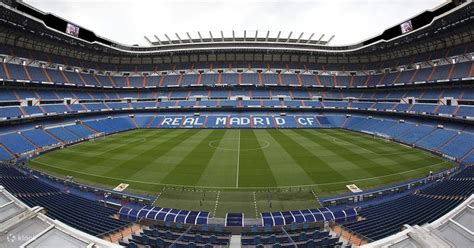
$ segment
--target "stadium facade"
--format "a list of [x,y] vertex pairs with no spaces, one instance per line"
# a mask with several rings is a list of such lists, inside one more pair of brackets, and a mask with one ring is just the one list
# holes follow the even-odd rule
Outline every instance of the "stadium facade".
[[[52,14],[45,13],[21,1],[3,0],[0,4],[0,158],[0,184],[6,189],[4,205],[0,204],[1,213],[7,213],[14,202],[19,212],[30,213],[46,210],[35,229],[27,230],[31,236],[24,244],[39,241],[49,230],[45,225],[55,219],[67,225],[59,228],[82,242],[102,246],[115,246],[95,239],[100,237],[128,247],[157,246],[219,246],[240,245],[248,247],[273,245],[306,247],[358,245],[384,244],[383,240],[400,232],[403,225],[420,225],[433,222],[445,214],[454,215],[452,211],[473,194],[474,132],[473,1],[449,1],[386,30],[381,34],[359,43],[345,46],[332,46],[324,36],[262,31],[229,32],[188,33],[151,41],[149,46],[127,46],[99,36],[93,32]],[[453,164],[452,168],[431,173],[425,177],[365,191],[319,198],[320,208],[259,212],[255,218],[249,218],[240,213],[229,213],[223,218],[216,218],[209,211],[157,206],[153,197],[76,183],[66,174],[38,171],[24,165],[30,160],[50,151],[55,151],[104,136],[139,129],[343,129],[403,144],[413,149],[420,149]],[[442,245],[461,245],[469,241],[469,230],[464,226],[456,229],[460,236],[437,234]],[[10,222],[0,222],[0,228],[8,233],[18,233],[23,222],[7,215]],[[0,243],[8,247],[10,241],[5,238]],[[462,217],[452,226],[462,226]]]

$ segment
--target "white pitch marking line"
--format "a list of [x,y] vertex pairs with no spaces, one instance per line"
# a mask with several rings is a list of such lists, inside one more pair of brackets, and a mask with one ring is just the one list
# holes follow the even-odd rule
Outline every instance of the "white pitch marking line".
[[259,219],[258,213],[257,202],[256,196],[256,192],[253,192],[254,203],[255,213],[256,215],[256,219]]
[[213,213],[213,218],[215,217],[218,205],[220,193],[220,191],[218,191],[216,199],[216,201]]
[[151,205],[154,206],[156,202],[160,197],[164,191],[165,191],[166,187],[163,187],[161,191],[159,193],[155,199],[152,203]]
[[237,157],[237,163],[236,168],[237,166],[236,177],[236,188],[240,187],[239,186],[239,175],[240,159],[240,149],[241,131],[239,130],[238,140]]
[[[108,179],[125,182],[129,182],[136,183],[152,185],[168,186],[179,187],[187,187],[205,189],[230,189],[235,187],[225,186],[216,187],[206,186],[192,186],[186,185],[170,184],[150,182],[145,181],[133,180],[97,175],[98,174],[87,173],[80,171],[67,169],[57,166],[52,165],[34,160],[30,160],[34,163],[40,164],[48,167],[55,168],[79,174]],[[314,184],[300,185],[296,185],[276,187],[258,187],[260,186],[252,187],[239,187],[242,189],[283,189],[288,188],[311,187],[318,186],[339,184],[370,180],[388,177],[407,173],[415,171],[432,167],[438,165],[446,163],[451,161],[446,160],[438,163],[432,164],[427,166],[405,171],[376,177],[364,178],[352,180],[334,182],[326,183]],[[37,170],[40,172],[42,170]]]

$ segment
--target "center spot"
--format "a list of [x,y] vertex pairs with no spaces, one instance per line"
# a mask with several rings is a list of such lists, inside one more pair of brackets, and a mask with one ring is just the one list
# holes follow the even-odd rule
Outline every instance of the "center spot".
[[[243,147],[242,142],[251,139],[240,139],[240,150],[239,147],[239,139],[233,139],[213,140],[208,143],[209,147],[219,150],[232,151],[248,151],[259,150],[264,149],[270,146],[269,142],[265,140],[261,140],[257,142],[252,142],[244,146]],[[252,141],[256,141],[254,140],[252,139]]]

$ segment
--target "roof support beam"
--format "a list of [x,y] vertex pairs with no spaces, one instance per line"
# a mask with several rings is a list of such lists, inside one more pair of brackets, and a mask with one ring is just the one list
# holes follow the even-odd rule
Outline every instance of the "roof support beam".
[[189,42],[192,43],[193,41],[192,42],[192,38],[189,33],[190,32],[186,32],[188,39],[189,37]]
[[144,38],[150,45],[154,45],[152,41],[146,36],[144,36]]
[[290,32],[286,41],[288,43],[289,42],[293,32]]
[[179,35],[177,34],[179,33],[175,33],[175,35],[178,39],[180,43],[183,43]]
[[313,37],[315,33],[312,33],[308,39],[306,43],[310,43],[310,42]]
[[154,35],[155,39],[157,40],[160,45],[162,45],[162,42],[157,35]]
[[166,33],[165,36],[168,40],[169,42],[169,44],[172,44],[172,41]]
[[318,40],[317,43],[321,43],[320,42],[323,38],[325,35],[326,34],[322,34]]
[[203,42],[202,36],[201,35],[199,31],[198,30],[198,35],[200,39],[200,42]]
[[302,32],[298,38],[296,42],[297,43],[299,43],[301,39],[304,34],[304,32]]
[[211,31],[209,31],[209,34],[212,42],[214,42],[214,39]]
[[332,41],[335,36],[336,35],[332,35],[328,41],[327,39],[326,45],[327,45]]

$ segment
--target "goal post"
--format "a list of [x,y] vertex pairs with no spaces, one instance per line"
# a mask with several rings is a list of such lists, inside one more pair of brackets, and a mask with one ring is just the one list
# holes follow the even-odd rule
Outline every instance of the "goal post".
[[92,134],[88,136],[88,140],[90,141],[94,141],[105,136],[106,135],[105,132],[100,132],[98,133]]
[[375,131],[374,136],[382,139],[387,142],[390,142],[392,139],[392,137],[388,135],[381,133],[376,132]]

